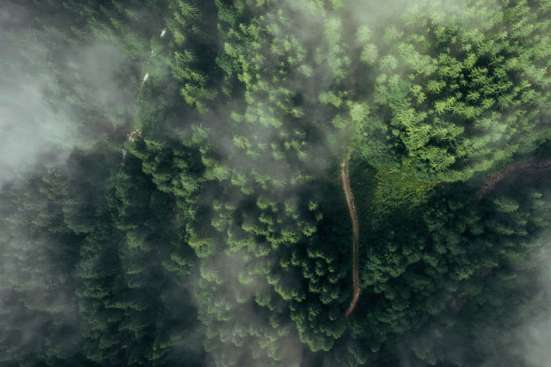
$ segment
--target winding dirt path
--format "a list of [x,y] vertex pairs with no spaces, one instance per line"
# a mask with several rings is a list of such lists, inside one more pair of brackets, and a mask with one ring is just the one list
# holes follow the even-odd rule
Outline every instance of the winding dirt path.
[[[346,318],[351,316],[358,303],[361,292],[359,274],[359,222],[354,196],[351,188],[349,170],[349,157],[347,156],[340,162],[340,177],[342,189],[344,193],[352,226],[352,283],[353,293],[351,302],[345,313]],[[551,169],[551,159],[537,161],[533,160],[515,163],[511,164],[500,171],[488,177],[484,182],[476,195],[479,200],[492,191],[502,181],[513,174],[525,172],[530,173]]]
[[351,302],[344,315],[348,317],[352,314],[357,305],[361,291],[360,287],[359,272],[359,224],[356,206],[354,196],[351,187],[349,173],[349,157],[345,157],[341,162],[340,167],[340,176],[342,189],[344,193],[352,226],[352,280],[353,294]]
[[477,197],[479,200],[489,193],[494,190],[497,185],[502,181],[513,174],[522,172],[531,173],[549,169],[551,169],[551,159],[538,161],[534,160],[515,163],[513,163],[507,166],[500,171],[488,177],[477,193]]

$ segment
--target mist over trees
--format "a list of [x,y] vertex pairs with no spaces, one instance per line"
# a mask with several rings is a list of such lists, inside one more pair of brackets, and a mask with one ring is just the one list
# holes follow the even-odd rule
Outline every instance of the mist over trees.
[[[547,0],[277,0],[3,0],[0,4],[0,367],[99,366],[334,367],[346,366],[409,367],[545,367],[551,359],[551,248],[549,242],[551,169],[545,163],[551,158],[551,1]],[[342,185],[345,165],[350,187]],[[351,301],[359,285],[359,298]]]

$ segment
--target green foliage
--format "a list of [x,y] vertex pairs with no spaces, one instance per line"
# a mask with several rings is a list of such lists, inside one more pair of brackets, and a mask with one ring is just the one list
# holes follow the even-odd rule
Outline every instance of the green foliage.
[[81,237],[67,228],[64,222],[63,206],[65,181],[62,173],[54,169],[44,169],[30,177],[22,186],[11,184],[3,189],[0,199],[0,246],[1,250],[0,277],[0,348],[3,352],[0,358],[0,364],[13,363],[23,366],[32,366],[38,361],[47,366],[68,366],[81,360],[78,346],[80,339],[78,324],[75,271],[79,261],[77,244],[81,241]]
[[[540,291],[528,283],[538,269],[529,263],[530,254],[546,248],[540,237],[549,222],[548,176],[543,172],[505,180],[484,198],[476,194],[488,173],[534,154],[549,157],[549,1],[468,0],[452,5],[447,1],[388,2],[401,8],[390,17],[375,2],[304,0],[299,1],[245,0],[82,1],[50,0],[26,3],[31,15],[30,33],[44,48],[53,84],[47,101],[53,106],[66,106],[86,140],[63,158],[48,156],[49,164],[3,186],[0,191],[0,355],[1,366],[388,366],[481,366],[510,360],[523,367],[525,360],[507,352],[506,340],[485,341],[528,315],[527,305]],[[339,162],[348,158],[360,225],[361,297],[356,311],[348,319],[344,314],[351,292],[351,224],[339,178]],[[105,101],[97,82],[85,76],[103,60],[74,65],[74,50],[99,44],[103,57],[118,55],[111,74],[120,88],[120,98]],[[31,59],[37,51],[20,51],[14,46],[18,28],[6,36],[24,66],[37,67]],[[489,351],[493,348],[507,355],[496,362]],[[527,299],[509,306],[513,297]],[[465,345],[458,354],[451,344]]]

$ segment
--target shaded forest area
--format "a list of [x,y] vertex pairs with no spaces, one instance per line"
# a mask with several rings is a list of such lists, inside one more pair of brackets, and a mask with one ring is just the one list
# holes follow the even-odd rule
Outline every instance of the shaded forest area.
[[543,0],[314,0],[4,0],[0,2],[0,367],[128,366],[307,367],[375,366],[380,367],[546,367],[551,359],[551,248],[549,244],[551,160],[551,1]]

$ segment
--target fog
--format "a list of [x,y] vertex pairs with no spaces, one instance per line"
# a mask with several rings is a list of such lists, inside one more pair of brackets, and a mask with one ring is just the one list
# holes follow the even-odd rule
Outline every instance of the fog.
[[[36,14],[29,14],[24,7],[11,4],[0,9],[0,189],[45,167],[62,167],[71,151],[89,147],[120,128],[129,130],[134,122],[140,92],[158,76],[143,65],[132,70],[130,80],[125,74],[129,64],[135,65],[126,48],[116,40],[93,38],[79,44],[69,44],[62,50],[51,47],[62,40],[56,32],[48,36],[33,32],[29,26]],[[326,20],[324,11],[312,2],[284,0],[260,24],[270,29],[280,48],[289,47],[285,35],[292,34],[304,49],[292,56],[307,66],[292,71],[265,90],[261,89],[246,92],[270,95],[265,100],[257,99],[255,104],[229,98],[219,105],[211,106],[209,114],[216,122],[207,134],[208,149],[219,158],[218,164],[229,171],[220,174],[226,182],[244,180],[252,187],[258,185],[280,203],[298,207],[303,183],[327,176],[349,142],[335,130],[336,119],[323,108],[300,121],[315,133],[307,146],[298,146],[304,137],[304,126],[297,126],[290,135],[281,135],[280,123],[292,114],[298,120],[304,117],[301,110],[288,111],[272,104],[269,97],[278,100],[276,87],[289,90],[313,105],[320,104],[319,90],[328,90],[350,76],[350,60],[334,65],[331,57],[347,51],[339,47],[347,42],[358,47],[356,35],[346,34],[347,25],[336,19]],[[301,366],[304,352],[296,326],[292,321],[277,326],[266,314],[259,314],[256,305],[264,293],[276,293],[263,274],[247,280],[253,258],[246,248],[227,250],[231,246],[222,235],[211,228],[210,238],[216,254],[200,261],[199,269],[185,289],[192,294],[200,317],[207,325],[190,333],[188,342],[197,349],[204,334],[224,339],[218,349],[208,350],[213,367],[229,362],[244,367],[263,366],[262,353],[271,353],[285,366]],[[56,244],[29,234],[23,223],[15,223],[12,232],[0,235],[0,315],[5,325],[21,327],[25,332],[18,344],[22,347],[43,337],[40,323],[10,302],[11,291],[21,292],[30,304],[50,309],[60,322],[78,328],[76,297],[72,297],[73,285],[56,270],[56,255],[47,251]],[[520,305],[507,335],[498,335],[497,325],[483,325],[477,332],[487,357],[480,366],[495,367],[519,361],[531,367],[548,367],[551,360],[551,268],[551,237],[543,236],[544,249],[518,264],[518,273],[537,285],[536,295]],[[466,27],[488,20],[479,18],[467,1],[390,0],[384,4],[359,0],[347,2],[346,8],[353,26],[367,25],[372,32],[391,24],[399,25],[398,14],[408,11],[423,13],[424,6],[439,8],[433,19],[440,24]],[[397,342],[396,349],[402,351],[402,367],[417,367],[411,348],[421,357],[434,352],[433,362],[467,363],[470,351],[465,347],[472,341],[441,326],[457,321],[446,316],[423,329],[420,334]],[[498,121],[487,121],[491,144],[508,137],[498,126]],[[233,192],[224,204],[240,207],[252,195]],[[203,192],[197,203],[209,205],[223,193]],[[173,35],[160,23],[158,37],[169,43]],[[317,78],[309,78],[319,57],[328,59],[316,72]],[[66,346],[72,351],[78,338],[76,333],[69,333]],[[282,179],[264,185],[265,176],[275,173]],[[248,232],[260,248],[273,246]],[[278,67],[279,60],[275,57],[262,66],[268,69]],[[282,14],[293,20],[281,28],[277,18]],[[267,268],[275,267],[276,259],[266,258]],[[409,65],[397,65],[395,73],[400,74]],[[352,115],[354,100],[343,109]],[[274,154],[270,147],[280,145],[281,155]],[[225,298],[233,308],[221,310]],[[46,295],[34,292],[35,288],[47,289]],[[276,341],[280,343],[274,352],[269,348]],[[378,141],[382,152],[387,141]],[[468,10],[469,22],[461,22]],[[236,110],[244,112],[242,116],[232,115]],[[183,135],[191,133],[185,124]],[[496,0],[494,10],[498,14],[499,4]],[[377,58],[377,49],[368,57]],[[153,51],[142,60],[155,56]],[[314,317],[304,323],[319,321]],[[201,284],[207,278],[212,284]],[[57,297],[47,293],[53,289]],[[18,221],[16,214],[9,220]],[[366,75],[372,71],[366,66]]]

